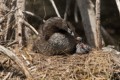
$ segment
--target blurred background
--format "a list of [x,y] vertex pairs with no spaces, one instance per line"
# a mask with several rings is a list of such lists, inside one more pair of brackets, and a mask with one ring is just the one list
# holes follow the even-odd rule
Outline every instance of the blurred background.
[[[120,16],[115,0],[101,0],[101,23],[102,25],[111,36],[115,39],[118,44],[120,44]],[[76,28],[76,32],[81,36],[82,36],[84,40],[86,40],[85,37],[84,31],[83,29],[83,25],[82,25],[80,13],[75,1],[76,0],[54,0],[60,14],[63,19],[64,17],[64,16],[66,9],[67,4],[69,4],[69,8],[67,14],[67,20],[71,22],[74,27]],[[57,16],[52,5],[49,0],[27,0],[26,5],[26,10],[29,11],[30,11],[41,17],[41,18],[46,20],[47,19],[51,17],[53,17]],[[41,22],[35,21],[35,19],[31,17],[28,17],[28,22],[32,23],[33,26],[38,27],[40,23]],[[77,19],[78,19],[76,22],[75,18],[75,14],[77,14]],[[94,4],[95,4],[95,0],[92,0]],[[75,13],[75,9],[76,11],[78,13]]]

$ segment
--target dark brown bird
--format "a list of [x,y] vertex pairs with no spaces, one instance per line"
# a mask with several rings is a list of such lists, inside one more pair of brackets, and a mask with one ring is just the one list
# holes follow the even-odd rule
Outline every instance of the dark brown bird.
[[70,30],[68,25],[66,24],[68,23],[61,18],[57,17],[54,17],[49,19],[40,27],[39,31],[40,35],[39,36],[36,40],[34,44],[33,49],[34,50],[37,52],[48,55],[68,54],[76,52],[75,51],[76,45],[76,41],[74,37],[69,33],[70,31],[68,33],[68,30]]
[[41,53],[47,55],[53,55],[66,54],[81,53],[87,53],[89,52],[91,48],[87,45],[84,44],[80,41],[83,40],[79,37],[75,37],[74,33],[75,34],[76,34],[74,29],[70,29],[72,28],[67,24],[67,22],[61,18],[57,17],[54,17],[49,19],[42,25],[41,26],[39,30],[39,35],[35,41],[33,46],[33,50],[39,53]]

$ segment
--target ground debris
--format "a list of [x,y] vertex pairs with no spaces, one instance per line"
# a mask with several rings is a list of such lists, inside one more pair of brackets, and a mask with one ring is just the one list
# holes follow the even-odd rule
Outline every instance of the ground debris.
[[[110,53],[102,51],[103,50],[98,51],[94,50],[87,54],[82,54],[64,55],[48,56],[41,54],[34,54],[33,58],[33,62],[31,66],[28,66],[29,69],[31,73],[35,80],[68,80],[92,80],[90,79],[99,80],[119,80],[120,78],[120,66],[116,64],[116,63],[110,54]],[[14,74],[15,73],[13,70],[13,75],[9,78],[10,80],[14,78],[15,79],[22,80],[20,79],[24,80],[27,79],[22,75]],[[8,71],[9,72],[4,72],[4,70],[5,69],[8,70],[5,66],[2,70],[1,68],[0,75],[3,74],[2,79],[10,72]],[[14,66],[14,63],[11,67],[16,67],[18,66]],[[6,64],[7,66],[7,63]]]

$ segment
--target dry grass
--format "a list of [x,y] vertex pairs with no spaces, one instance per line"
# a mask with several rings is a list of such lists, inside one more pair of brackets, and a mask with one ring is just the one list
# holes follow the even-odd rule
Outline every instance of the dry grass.
[[[107,53],[100,51],[93,50],[90,54],[81,54],[83,55],[78,54],[63,56],[62,55],[56,56],[47,56],[40,54],[35,54],[33,57],[33,62],[31,66],[27,66],[30,68],[30,67],[33,69],[30,69],[31,73],[35,79],[36,80],[118,80],[114,78],[116,77],[119,80],[120,78],[117,77],[120,77],[116,74],[114,73],[120,73],[120,68],[116,66],[114,62],[112,61],[111,56],[109,53]],[[2,73],[5,69],[13,72],[14,75],[11,76],[10,80],[13,79],[13,80],[16,79],[20,80],[23,79],[23,80],[26,78],[22,75],[23,74],[18,71],[16,72],[19,72],[19,76],[18,74],[15,75],[13,70],[11,69],[10,70],[8,69],[9,67],[13,68],[13,65],[15,71],[15,67],[13,64],[12,66],[6,66],[8,67],[3,66],[4,68],[4,70],[1,70],[0,75],[3,73],[6,76],[7,72]],[[19,70],[17,67],[16,70]],[[1,79],[5,76],[2,76]],[[6,64],[3,65],[7,65],[7,62]]]
[[38,54],[36,55],[39,55],[34,58],[34,59],[36,63],[38,73],[36,73],[36,70],[34,74],[34,75],[39,74],[38,78],[35,79],[52,80],[110,80],[113,75],[114,70],[113,67],[114,63],[112,62],[111,55],[109,53],[105,53],[101,51],[93,51],[89,54],[85,54],[81,55],[76,54],[67,56],[51,56],[51,57]]

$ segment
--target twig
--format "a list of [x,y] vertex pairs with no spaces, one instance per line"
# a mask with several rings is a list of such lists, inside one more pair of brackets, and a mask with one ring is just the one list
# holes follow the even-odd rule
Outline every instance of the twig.
[[74,13],[74,18],[76,23],[78,23],[78,11],[77,13],[78,9],[77,6],[78,8],[77,4],[75,4]]
[[50,0],[51,3],[58,17],[61,17],[57,8],[53,0]]
[[10,80],[11,76],[12,78],[13,72],[11,72],[11,74],[9,76],[8,80]]
[[72,0],[66,0],[66,9],[64,15],[64,20],[67,20],[67,16],[69,9],[71,1]]
[[32,79],[32,76],[25,65],[24,64],[15,54],[16,53],[14,53],[6,48],[0,45],[0,52],[1,52],[13,60],[20,68],[24,73],[28,79]]
[[0,76],[4,76],[4,69],[0,74]]
[[14,12],[20,8],[16,8],[15,10],[12,10],[2,17],[0,19],[0,24],[4,21],[9,14]]
[[2,24],[4,22],[5,18],[6,17],[1,17],[0,20],[0,24]]
[[8,73],[3,79],[3,80],[7,80],[9,77],[11,73],[9,71]]
[[10,15],[9,14],[14,12],[18,10],[20,8],[16,8],[16,9],[13,10],[13,9],[4,16]]
[[9,46],[7,47],[14,45],[14,44],[18,44],[18,40],[17,42],[16,40],[6,45]]
[[23,24],[24,24],[29,28],[37,35],[39,34],[34,28],[34,27],[24,20],[23,19]]
[[102,47],[102,41],[101,32],[101,28],[100,30],[101,26],[100,15],[100,8],[101,0],[96,0],[96,33],[97,31],[96,38],[97,36],[96,40],[97,42],[96,47],[99,49],[103,48]]
[[9,11],[9,8],[6,6],[5,1],[6,0],[1,0],[0,2],[1,4],[0,5],[3,7],[1,9],[4,11]]
[[26,42],[27,41],[22,39],[24,39],[23,36],[24,35],[22,31],[23,31],[24,25],[22,24],[23,20],[24,18],[25,20],[25,17],[22,12],[23,11],[25,10],[25,0],[16,0],[16,7],[20,9],[18,10],[17,10],[15,14],[14,14],[17,26],[16,25],[15,36],[15,40],[19,41],[18,42],[18,44],[16,44],[15,48],[17,53],[19,53],[19,47],[21,47],[25,44],[22,44]]
[[43,20],[46,16],[46,8],[43,0],[43,4],[44,8],[43,6],[44,11],[44,15]]
[[8,60],[9,59],[4,59],[1,63],[1,64],[5,64]]
[[12,13],[9,13],[14,10],[13,9],[16,7],[14,6],[13,6],[10,12],[8,13],[9,15],[7,16],[7,20],[6,29],[5,36],[4,37],[5,41],[9,38],[7,37],[11,37],[7,35],[10,34],[9,29],[10,31],[11,26],[10,28],[9,26],[12,21],[13,15]]
[[40,17],[29,11],[21,11],[26,14],[34,17],[41,21],[45,22],[45,20]]
[[[8,41],[6,40],[12,36],[8,36],[11,34],[10,29],[13,28],[9,25],[12,24],[14,22],[13,18],[14,14],[12,13],[17,12],[15,11],[19,9],[20,8],[15,8],[15,6],[12,6],[11,10],[3,17],[8,19],[7,20],[6,29],[4,39],[6,41]],[[9,26],[10,26],[10,27],[9,28]]]
[[119,11],[119,15],[120,13],[120,0],[115,0]]
[[24,55],[22,54],[23,59],[26,61],[27,65],[30,65],[30,63]]
[[28,69],[31,71],[32,71],[32,72],[37,70],[36,66],[32,66]]
[[103,36],[105,40],[111,44],[116,45],[115,41],[109,34],[103,27],[102,25],[101,27],[101,31]]
[[29,61],[33,62],[33,59],[29,52],[26,52],[29,50],[25,50],[25,54],[28,56],[29,60]]

